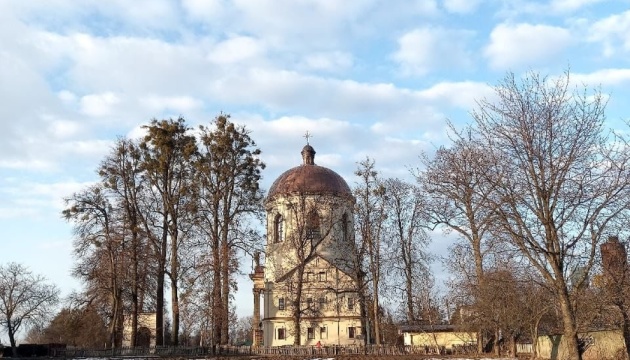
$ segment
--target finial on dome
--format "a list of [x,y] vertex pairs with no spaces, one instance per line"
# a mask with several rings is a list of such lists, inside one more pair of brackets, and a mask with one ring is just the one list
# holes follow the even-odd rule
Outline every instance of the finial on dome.
[[309,144],[309,140],[312,136],[313,137],[311,133],[307,130],[304,136],[303,136],[306,140],[308,146]]
[[307,144],[302,150],[301,152],[303,160],[303,164],[306,165],[314,165],[314,158],[316,153],[313,147]]

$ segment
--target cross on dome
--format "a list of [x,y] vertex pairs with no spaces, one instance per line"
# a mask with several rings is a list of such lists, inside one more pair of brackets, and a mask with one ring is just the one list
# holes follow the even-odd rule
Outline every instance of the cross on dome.
[[309,139],[313,137],[313,135],[307,130],[304,136],[303,136],[306,140],[307,141],[307,145],[311,145],[309,143]]

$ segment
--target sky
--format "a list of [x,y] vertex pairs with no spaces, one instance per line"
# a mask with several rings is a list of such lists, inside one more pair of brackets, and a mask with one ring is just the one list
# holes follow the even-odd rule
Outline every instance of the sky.
[[[508,71],[519,75],[532,70],[555,77],[570,67],[573,82],[601,88],[609,97],[607,115],[610,127],[617,127],[630,113],[630,0],[343,0],[0,0],[0,218],[2,263],[19,262],[58,285],[65,296],[81,285],[69,275],[72,265],[72,227],[60,217],[64,198],[98,180],[96,168],[119,136],[138,137],[149,120],[184,117],[190,127],[207,124],[220,112],[231,114],[233,121],[246,126],[262,152],[261,158],[266,164],[262,186],[266,189],[284,170],[300,164],[305,131],[313,135],[310,142],[317,152],[315,163],[334,169],[353,186],[356,163],[370,156],[383,176],[410,179],[409,169],[419,166],[418,157],[448,143],[447,119],[458,127],[470,122],[469,112],[476,107],[476,100],[492,97],[492,88]],[[251,284],[243,275],[237,297],[238,314],[251,314]],[[436,237],[430,251],[445,255],[449,241]],[[245,259],[241,271],[250,272],[250,261]]]

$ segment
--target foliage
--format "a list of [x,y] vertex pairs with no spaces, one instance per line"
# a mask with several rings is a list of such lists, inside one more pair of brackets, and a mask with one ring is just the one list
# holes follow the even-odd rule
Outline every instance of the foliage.
[[36,342],[45,344],[50,343],[67,344],[65,345],[82,348],[100,348],[108,342],[107,327],[101,316],[93,308],[87,307],[82,309],[76,308],[62,308],[47,326],[41,329],[36,339]]

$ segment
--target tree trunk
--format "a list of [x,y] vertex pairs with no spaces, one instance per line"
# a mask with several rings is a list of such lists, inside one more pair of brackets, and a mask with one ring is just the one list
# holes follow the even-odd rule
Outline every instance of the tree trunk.
[[155,317],[156,321],[156,326],[155,333],[156,341],[155,339],[156,346],[163,346],[164,330],[163,326],[164,320],[164,282],[165,278],[164,267],[164,263],[160,260],[160,268],[158,271],[157,279],[156,300],[156,313]]
[[[484,272],[483,267],[483,259],[480,246],[481,246],[480,239],[476,232],[475,228],[473,228],[472,241],[472,245],[475,263],[476,285],[478,290],[481,286],[482,281],[483,283],[483,276]],[[484,353],[483,332],[481,329],[478,329],[477,334],[477,353],[480,354]]]
[[514,335],[510,336],[510,344],[509,342],[510,348],[510,356],[516,358],[517,356],[517,349],[516,336],[512,336]]
[[179,332],[180,314],[179,307],[178,290],[178,286],[177,281],[172,279],[171,282],[171,296],[172,320],[171,343],[174,347],[179,345]]
[[628,313],[628,309],[627,309],[622,305],[617,306],[619,307],[623,317],[622,327],[622,331],[627,358],[630,359],[630,317]]
[[493,346],[494,348],[494,352],[497,357],[501,355],[500,342],[500,329],[496,328],[495,331],[494,338],[494,342]]
[[14,358],[17,358],[17,349],[15,340],[15,336],[12,322],[10,317],[8,317],[7,320],[7,331],[9,336],[10,344],[12,349],[12,353]]
[[[415,313],[413,297],[413,272],[412,263],[410,257],[406,250],[406,246],[402,242],[402,235],[401,238],[401,243],[402,257],[404,262],[405,270],[404,268],[405,278],[405,285],[407,312],[407,318],[409,322],[414,323],[416,322],[416,318]],[[399,232],[402,233],[402,229],[399,228]]]
[[[374,292],[373,308],[374,324],[375,345],[380,345],[381,341],[380,329],[379,306],[379,300],[378,291],[376,290]],[[375,284],[375,289],[379,289],[378,288],[378,281],[376,281]]]
[[569,295],[565,286],[559,294],[559,299],[564,329],[563,336],[567,351],[566,358],[568,360],[580,360],[582,359],[578,344],[577,326],[574,313],[572,310]]
[[301,346],[301,320],[302,316],[301,307],[301,302],[302,294],[304,283],[304,262],[298,269],[297,273],[296,295],[294,300],[293,309],[294,331],[294,346]]
[[229,305],[230,297],[229,295],[230,291],[230,255],[228,243],[227,224],[224,224],[224,228],[222,236],[221,250],[222,262],[221,268],[222,286],[222,313],[221,342],[224,345],[229,343],[229,323],[230,315],[229,313],[230,309]]
[[542,317],[538,317],[535,322],[533,328],[531,332],[532,340],[532,359],[537,359],[538,357],[538,341],[537,343],[538,337],[538,332],[539,324],[541,320]]
[[178,255],[178,233],[176,217],[173,222],[173,228],[171,238],[171,267],[170,271],[171,285],[171,302],[172,320],[171,343],[174,347],[179,345],[179,333],[180,313],[179,309],[178,286],[179,268]]
[[361,326],[363,330],[364,334],[363,339],[363,344],[367,346],[367,341],[368,337],[366,331],[367,331],[368,317],[367,302],[365,294],[365,288],[363,285],[365,280],[363,274],[364,273],[359,269],[357,277],[357,282],[359,286],[358,293],[359,306],[361,321]]
[[131,288],[132,303],[131,326],[130,343],[132,347],[135,347],[137,342],[136,340],[137,336],[138,321],[139,307],[139,299],[138,294],[139,290],[138,259],[138,236],[136,231],[134,230],[133,236],[132,265],[132,290]]
[[221,343],[222,322],[228,320],[223,318],[222,299],[221,292],[222,288],[221,283],[221,261],[219,239],[215,237],[213,240],[213,278],[212,301],[213,306],[212,310],[213,328],[213,338],[212,336],[213,345],[217,345]]

